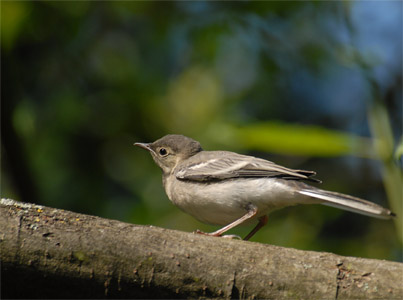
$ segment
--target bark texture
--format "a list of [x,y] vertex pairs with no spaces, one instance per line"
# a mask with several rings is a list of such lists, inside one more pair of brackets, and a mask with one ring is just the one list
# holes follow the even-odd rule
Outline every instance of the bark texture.
[[198,235],[148,226],[141,226],[6,199],[2,199],[0,206],[0,230],[2,298],[210,298],[319,299],[403,299],[403,263],[341,256],[328,253],[304,251],[257,243]]

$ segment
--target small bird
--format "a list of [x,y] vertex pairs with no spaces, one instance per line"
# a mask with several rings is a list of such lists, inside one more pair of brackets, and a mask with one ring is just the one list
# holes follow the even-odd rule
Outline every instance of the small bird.
[[389,210],[371,202],[355,197],[339,193],[319,189],[303,182],[307,181],[321,183],[313,177],[316,173],[312,171],[290,169],[263,159],[227,151],[204,151],[199,142],[185,136],[171,134],[163,137],[152,143],[137,143],[133,144],[149,151],[154,161],[161,169],[164,189],[171,202],[200,221],[208,224],[225,226],[214,232],[208,234],[197,229],[196,233],[214,236],[221,236],[229,230],[243,223],[258,220],[257,224],[243,240],[248,240],[268,222],[268,213],[282,208],[299,204],[323,204],[382,219],[389,219],[396,215]]

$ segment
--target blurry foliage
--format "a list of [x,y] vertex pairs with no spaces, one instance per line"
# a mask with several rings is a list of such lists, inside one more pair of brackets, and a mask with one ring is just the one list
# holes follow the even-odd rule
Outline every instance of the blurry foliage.
[[[402,2],[378,2],[274,1],[230,2],[78,1],[1,1],[2,123],[2,196],[142,224],[149,224],[182,230],[213,230],[217,227],[201,224],[171,205],[162,189],[160,172],[146,153],[131,146],[135,141],[150,142],[168,133],[181,133],[200,140],[205,149],[226,149],[261,156],[292,168],[316,170],[324,188],[356,195],[393,208],[399,216],[394,229],[392,223],[369,218],[321,206],[293,207],[271,214],[268,226],[257,234],[255,241],[306,249],[330,251],[346,255],[401,260],[402,192],[402,103],[401,98]],[[238,228],[234,233],[245,235],[250,228]],[[374,81],[379,89],[374,93]]]
[[[382,173],[384,180],[385,189],[392,210],[398,212],[403,212],[403,206],[402,195],[403,187],[403,175],[396,162],[394,152],[395,145],[394,144],[393,134],[387,112],[381,103],[375,103],[371,108],[369,112],[369,121],[372,133],[375,141],[374,148],[376,149],[378,156],[382,163]],[[403,241],[403,218],[400,216],[394,219],[401,244]]]
[[328,130],[322,127],[312,126],[302,126],[286,124],[276,122],[264,123],[260,123],[240,128],[238,132],[241,141],[243,141],[247,148],[265,151],[270,150],[285,154],[299,155],[322,156],[353,155],[361,157],[375,157],[371,150],[371,139],[332,130]]

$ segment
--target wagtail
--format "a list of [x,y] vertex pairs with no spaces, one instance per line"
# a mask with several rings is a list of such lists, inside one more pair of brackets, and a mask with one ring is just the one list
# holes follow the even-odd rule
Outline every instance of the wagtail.
[[290,169],[276,164],[268,160],[226,151],[204,151],[199,142],[182,135],[167,135],[152,143],[137,143],[133,144],[149,151],[156,164],[162,169],[163,185],[169,199],[182,210],[202,222],[215,225],[226,225],[213,233],[205,233],[197,230],[198,233],[214,236],[221,236],[227,231],[236,226],[248,221],[257,220],[258,224],[243,240],[248,240],[261,228],[268,222],[268,213],[282,208],[299,204],[321,204],[335,207],[365,215],[383,219],[388,219],[396,215],[389,210],[371,202],[355,197],[339,193],[319,189],[303,182],[321,182],[313,177],[316,173],[312,171]]

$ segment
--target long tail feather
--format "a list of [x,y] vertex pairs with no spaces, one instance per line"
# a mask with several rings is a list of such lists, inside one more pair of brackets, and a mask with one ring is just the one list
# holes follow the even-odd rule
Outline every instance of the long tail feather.
[[304,195],[318,199],[323,200],[321,204],[338,208],[369,216],[378,218],[383,219],[389,219],[395,216],[395,214],[389,210],[371,202],[355,197],[339,193],[322,190],[320,189],[313,188],[311,189],[303,189],[298,192]]

